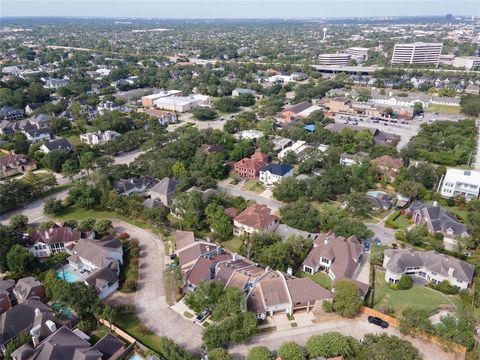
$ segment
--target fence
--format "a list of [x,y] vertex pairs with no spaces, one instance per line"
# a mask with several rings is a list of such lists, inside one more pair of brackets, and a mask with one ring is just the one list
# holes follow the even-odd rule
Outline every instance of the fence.
[[137,342],[135,338],[134,338],[130,335],[124,331],[113,324],[109,323],[107,320],[101,319],[98,321],[102,324],[106,326],[121,337],[131,344]]
[[[461,355],[463,360],[465,357],[467,352],[467,348],[463,346],[458,344],[418,330],[413,330],[410,334],[415,337],[420,338],[447,349],[447,351],[452,351],[457,353]],[[361,310],[362,313],[368,315],[375,316],[387,322],[392,326],[396,328],[400,327],[400,321],[397,319],[388,315],[373,309],[364,306]]]

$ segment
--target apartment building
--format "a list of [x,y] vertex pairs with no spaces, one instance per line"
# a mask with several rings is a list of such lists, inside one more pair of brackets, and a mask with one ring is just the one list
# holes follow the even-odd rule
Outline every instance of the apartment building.
[[439,62],[443,46],[443,43],[432,43],[414,42],[416,43],[402,44],[395,44],[391,62],[393,64],[435,64],[437,67]]
[[449,168],[445,174],[440,192],[443,197],[453,197],[460,196],[464,197],[467,201],[478,198],[480,193],[480,171]]
[[457,68],[463,68],[467,70],[478,70],[480,67],[480,57],[476,57],[470,56],[468,57],[456,57],[453,62],[453,66]]
[[320,54],[318,57],[318,64],[321,65],[347,65],[347,64],[351,57],[351,55],[347,53],[338,53],[334,54]]

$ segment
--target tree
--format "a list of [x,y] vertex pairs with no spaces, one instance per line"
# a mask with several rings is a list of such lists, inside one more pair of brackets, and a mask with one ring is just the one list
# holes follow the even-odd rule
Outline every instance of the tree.
[[341,197],[342,202],[346,205],[346,209],[356,216],[366,216],[372,208],[372,205],[364,193],[354,191],[347,195]]
[[65,208],[61,200],[57,200],[53,198],[50,198],[45,202],[44,207],[44,211],[46,214],[53,215],[57,215]]
[[172,169],[173,176],[178,179],[183,179],[186,175],[187,172],[186,167],[184,163],[180,161],[178,161],[173,164]]
[[89,151],[82,153],[80,156],[80,164],[79,162],[80,168],[87,170],[87,174],[89,174],[89,170],[93,169],[96,155],[92,152],[90,151]]
[[215,119],[218,115],[216,111],[212,109],[204,107],[197,107],[193,109],[192,108],[192,113],[195,118],[199,120],[205,121],[206,120],[211,120]]
[[355,346],[358,346],[357,341],[353,338],[343,335],[338,332],[328,332],[320,335],[311,336],[307,341],[305,346],[308,354],[311,359],[321,357],[329,358],[339,356],[352,356],[355,352]]
[[214,309],[221,297],[225,292],[223,284],[217,281],[201,281],[194,293],[189,293],[185,298],[185,304],[197,314],[204,310],[212,311]]
[[421,360],[422,357],[417,349],[408,341],[393,335],[391,337],[387,334],[366,334],[363,339],[361,351],[357,354],[356,359],[361,360],[389,360],[393,359],[398,360]]
[[93,208],[99,204],[101,195],[99,190],[96,188],[87,184],[86,182],[82,182],[69,190],[69,197],[78,207],[85,208]]
[[216,236],[218,236],[222,240],[226,240],[232,236],[233,229],[233,225],[232,221],[225,213],[225,208],[222,206],[214,203],[210,203],[205,209],[206,222],[213,230]]
[[179,193],[173,200],[171,208],[174,213],[181,218],[181,223],[182,229],[187,230],[196,230],[201,228],[202,224],[203,214],[204,208],[204,204],[201,193],[196,191],[189,193]]
[[403,274],[405,275],[402,275],[398,283],[396,284],[398,289],[400,290],[404,290],[409,289],[413,286],[413,281],[411,277],[407,275]]
[[423,104],[419,102],[415,102],[413,108],[413,112],[414,116],[424,113]]
[[63,150],[59,149],[54,149],[56,150],[51,151],[44,156],[41,161],[43,165],[44,166],[49,169],[57,173],[61,171],[63,163],[67,160],[69,156],[67,152]]
[[14,214],[10,219],[9,223],[11,227],[12,228],[16,230],[24,230],[28,224],[28,217],[22,214]]
[[246,360],[274,360],[274,358],[273,354],[267,347],[263,346],[255,346],[250,349],[248,354],[246,358]]
[[104,220],[100,220],[94,225],[93,230],[100,238],[108,234],[113,227],[112,223],[111,221],[107,219],[102,219]]
[[273,190],[273,195],[275,199],[286,202],[290,202],[298,200],[301,197],[305,195],[304,188],[304,184],[301,180],[297,180],[293,175],[288,177],[284,178],[278,183],[276,185]]
[[23,272],[31,271],[35,264],[35,256],[24,247],[18,244],[13,246],[8,252],[6,257],[9,270],[12,272],[22,273]]
[[357,100],[362,102],[366,102],[370,100],[372,96],[370,89],[366,88],[359,88],[357,91]]
[[480,95],[470,94],[466,94],[461,97],[460,104],[462,113],[466,114],[467,115],[476,117],[480,115]]
[[333,303],[333,307],[336,313],[344,317],[353,317],[359,312],[362,305],[359,295],[359,291],[356,285],[352,281],[346,280],[340,280],[335,283],[335,289]]
[[239,104],[237,100],[231,97],[223,97],[218,100],[217,100],[215,104],[215,108],[219,111],[225,113],[231,113],[235,112],[239,110]]
[[400,320],[400,331],[405,334],[410,332],[415,329],[424,331],[428,333],[433,333],[434,329],[429,318],[429,314],[426,310],[422,309],[413,308],[409,307],[402,312],[403,317]]
[[79,168],[77,163],[78,162],[72,159],[67,159],[62,165],[62,170],[61,168],[62,173],[70,178],[70,181],[73,181],[73,176],[77,174],[79,170]]
[[249,93],[242,93],[244,94],[240,94],[236,99],[239,105],[244,107],[253,106],[255,103],[255,97],[253,94]]
[[62,132],[70,129],[71,125],[70,121],[63,117],[53,117],[50,122],[50,127],[51,129],[54,134],[58,134]]
[[[306,198],[300,198],[300,199],[292,203],[286,205],[280,209],[280,214],[283,222],[289,226],[301,230],[314,233],[319,230],[319,224],[318,220],[320,215],[317,209],[310,205]],[[302,217],[297,215],[302,214]]]
[[305,358],[305,352],[303,348],[299,345],[293,341],[289,341],[282,344],[278,350],[278,354],[281,359],[284,360],[304,360]]
[[14,245],[23,243],[22,236],[10,226],[6,226],[0,225],[0,271],[5,273],[8,269],[7,258],[7,254]]
[[222,348],[217,348],[208,352],[208,359],[211,360],[231,360],[233,359],[232,355],[229,354],[228,351]]
[[387,115],[391,116],[393,113],[393,109],[390,107],[386,107],[384,110],[384,114]]
[[91,218],[85,218],[79,222],[78,229],[81,231],[92,231],[95,225],[96,221],[95,219]]

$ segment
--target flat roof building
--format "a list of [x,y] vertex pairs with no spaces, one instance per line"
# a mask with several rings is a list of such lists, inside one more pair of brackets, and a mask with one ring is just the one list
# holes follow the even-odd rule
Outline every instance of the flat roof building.
[[153,103],[157,108],[170,111],[174,111],[182,113],[190,110],[204,104],[208,100],[209,96],[199,95],[193,95],[186,97],[177,96],[163,97],[159,98],[153,101]]
[[351,57],[351,55],[347,53],[337,53],[335,54],[320,54],[318,57],[318,61],[319,65],[347,65]]
[[368,58],[369,52],[369,48],[359,47],[351,47],[346,50],[347,54],[351,55],[352,58],[360,60],[367,60]]
[[480,57],[469,56],[467,57],[456,57],[453,62],[453,66],[457,68],[463,68],[467,70],[478,70],[480,67]]
[[391,62],[393,64],[434,64],[438,66],[439,61],[443,46],[443,43],[432,43],[414,42],[416,43],[400,44],[395,44]]
[[166,97],[176,96],[180,96],[182,95],[182,91],[178,90],[166,90],[161,92],[152,94],[150,95],[144,96],[141,98],[142,102],[142,106],[146,107],[150,107],[154,105],[154,101],[161,98]]

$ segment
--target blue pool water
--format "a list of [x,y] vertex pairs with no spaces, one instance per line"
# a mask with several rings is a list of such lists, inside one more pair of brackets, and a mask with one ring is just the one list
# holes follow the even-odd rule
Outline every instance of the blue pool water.
[[380,191],[369,191],[368,190],[367,195],[374,197],[375,197],[379,194],[385,194],[384,192]]
[[58,272],[57,270],[57,277],[69,283],[73,283],[78,281],[79,279],[76,275],[68,271],[63,270],[59,270]]
[[143,358],[139,356],[139,355],[135,353],[133,356],[131,356],[129,360],[143,360]]

